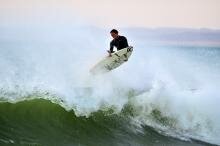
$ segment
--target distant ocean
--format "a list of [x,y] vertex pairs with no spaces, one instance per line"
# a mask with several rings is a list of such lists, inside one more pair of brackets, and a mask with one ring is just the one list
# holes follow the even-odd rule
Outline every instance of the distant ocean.
[[127,37],[130,45],[134,46],[134,51],[129,61],[111,72],[100,76],[93,76],[89,74],[90,67],[106,54],[106,50],[109,46],[110,37],[107,30],[89,27],[85,28],[59,28],[43,28],[0,28],[0,35],[0,146],[7,146],[197,146],[220,145],[220,115],[219,111],[220,93],[220,30],[202,30],[165,28],[157,29],[130,28],[122,29],[121,33]]

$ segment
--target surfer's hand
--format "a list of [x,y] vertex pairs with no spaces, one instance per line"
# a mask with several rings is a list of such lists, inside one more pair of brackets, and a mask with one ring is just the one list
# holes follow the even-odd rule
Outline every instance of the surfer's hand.
[[111,51],[107,50],[108,54],[109,52],[109,57],[113,56],[111,55]]

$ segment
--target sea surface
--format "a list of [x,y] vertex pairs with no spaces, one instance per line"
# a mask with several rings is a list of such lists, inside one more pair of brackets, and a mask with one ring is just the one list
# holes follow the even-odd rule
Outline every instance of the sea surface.
[[[94,32],[89,29],[79,29],[60,32],[55,33],[52,29],[47,29],[30,33],[30,28],[23,33],[19,31],[11,33],[5,30],[0,42],[0,146],[7,146],[197,146],[220,145],[220,110],[219,106],[220,100],[220,46],[202,43],[182,43],[180,37],[175,43],[172,39],[172,43],[155,41],[149,40],[143,37],[132,38],[133,34],[129,34],[129,29],[124,33],[128,38],[130,45],[134,46],[134,51],[129,61],[111,72],[102,75],[94,76],[89,73],[89,69],[106,54],[110,37],[103,37],[106,32],[100,30],[95,39]],[[73,32],[77,34],[71,36]]]

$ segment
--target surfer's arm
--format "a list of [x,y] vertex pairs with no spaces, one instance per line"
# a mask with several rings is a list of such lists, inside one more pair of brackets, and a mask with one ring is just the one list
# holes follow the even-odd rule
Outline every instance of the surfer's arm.
[[123,41],[122,41],[124,45],[124,46],[128,47],[129,46],[128,43],[127,38],[123,36],[122,35],[123,40],[122,38]]
[[110,47],[109,52],[111,53],[115,52],[113,51],[114,47],[113,40],[110,44]]

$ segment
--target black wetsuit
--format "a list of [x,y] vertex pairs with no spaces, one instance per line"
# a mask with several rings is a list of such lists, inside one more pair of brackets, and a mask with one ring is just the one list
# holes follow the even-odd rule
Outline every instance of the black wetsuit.
[[117,51],[122,49],[128,47],[128,43],[126,37],[122,36],[118,36],[118,37],[112,40],[110,44],[110,52],[113,53],[114,52],[113,49],[115,46],[117,49]]

